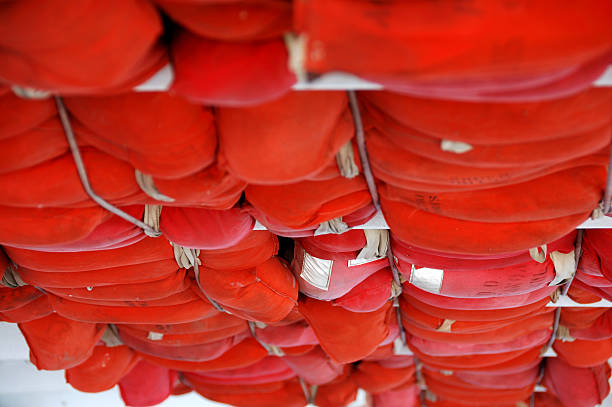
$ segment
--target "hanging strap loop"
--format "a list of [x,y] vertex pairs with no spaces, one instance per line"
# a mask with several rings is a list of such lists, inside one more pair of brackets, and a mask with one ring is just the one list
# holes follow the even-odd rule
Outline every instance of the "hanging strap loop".
[[55,95],[55,100],[60,118],[77,170],[82,186],[91,199],[100,206],[112,213],[142,229],[150,236],[160,237],[161,233],[155,230],[140,220],[137,219],[111,204],[95,193],[92,189],[84,163],[78,146],[75,137],[67,111],[61,97]]
[[378,211],[380,211],[379,195],[378,194],[374,177],[371,168],[365,140],[365,134],[360,110],[355,91],[348,91],[349,104],[353,118],[355,130],[355,136],[364,175],[372,200],[373,204]]

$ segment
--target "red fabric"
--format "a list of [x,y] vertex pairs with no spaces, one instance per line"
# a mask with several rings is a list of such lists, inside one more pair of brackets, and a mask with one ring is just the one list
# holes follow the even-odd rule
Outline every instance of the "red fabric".
[[564,307],[561,311],[561,317],[560,324],[569,328],[585,328],[590,326],[594,323],[607,312],[610,308],[596,307]]
[[[475,146],[511,146],[520,143],[531,143],[541,141],[551,141],[578,135],[609,126],[611,122],[609,111],[612,101],[612,92],[604,88],[591,88],[573,96],[542,102],[504,103],[474,103],[411,97],[388,92],[365,92],[360,94],[360,100],[368,105],[368,119],[378,118],[377,125],[398,125],[405,129],[411,129],[412,133],[393,133],[393,137],[412,137],[422,141],[425,134],[440,139],[447,139],[466,142]],[[449,155],[449,160],[461,160],[472,166],[484,166],[479,161],[465,160],[463,154]],[[532,152],[535,159],[541,159],[554,152],[558,153],[555,146],[549,151],[540,151],[541,158],[536,157],[536,152]],[[498,156],[497,159],[506,160],[517,157],[511,156]],[[403,148],[417,147],[405,145]],[[385,122],[378,121],[384,117]],[[417,146],[425,146],[421,142]],[[375,111],[370,109],[376,107]]]
[[403,368],[394,369],[385,367],[375,362],[363,362],[357,365],[356,369],[351,375],[351,379],[358,387],[363,389],[367,392],[373,394],[383,393],[391,390],[403,384],[414,381],[415,370],[414,365]]
[[246,322],[242,319],[222,312],[213,311],[206,317],[202,319],[187,323],[175,324],[144,324],[140,323],[121,325],[120,326],[148,333],[150,331],[171,335],[175,335],[205,333],[212,331],[239,326],[246,326]]
[[392,287],[393,277],[390,269],[386,268],[375,273],[356,286],[349,292],[341,297],[332,302],[336,305],[353,312],[372,312],[381,308],[392,296]]
[[[398,188],[388,185],[379,188],[381,197],[386,200],[406,204],[427,212],[460,220],[478,222],[529,222],[562,217],[585,212],[593,209],[601,195],[602,188],[605,184],[606,171],[604,166],[585,166],[558,172],[514,185],[483,190],[459,192],[426,192],[417,190]],[[561,191],[575,191],[581,195],[580,199],[570,201]],[[486,202],[486,198],[493,202],[504,202],[495,208],[483,205],[474,210],[477,203]],[[608,136],[611,130],[607,130],[605,144],[609,143]]]
[[66,370],[65,375],[66,381],[75,389],[83,392],[94,393],[101,392],[112,388],[138,363],[138,359],[130,348],[126,346],[122,346],[108,347],[104,345],[99,345],[94,348],[92,355],[84,363]]
[[[253,207],[247,207],[250,213],[271,232],[277,235],[291,238],[312,237],[319,225],[317,224],[301,229],[297,229],[286,226],[255,208]],[[377,211],[372,203],[371,203],[355,211],[342,216],[342,220],[350,227],[353,227],[365,224],[376,215]]]
[[[491,246],[495,248],[493,253],[511,253],[539,246],[559,238],[574,229],[590,216],[591,211],[548,220],[520,222],[496,223],[475,222],[455,219],[420,210],[409,205],[381,198],[381,202],[385,218],[391,229],[398,239],[417,246],[445,252],[467,254],[487,254],[492,252]],[[442,235],[431,232],[441,230],[446,231],[441,240]],[[593,202],[593,209],[597,203]]]
[[249,41],[280,37],[286,32],[291,30],[292,14],[292,5],[290,1],[282,0],[236,0],[226,1],[220,0],[196,1],[155,0],[171,18],[191,31],[201,36],[226,41]]
[[[3,189],[7,187],[7,193],[1,202],[7,206],[27,207],[84,207],[97,206],[86,193],[82,185],[71,153],[66,153],[58,157],[24,169],[0,175],[0,184]],[[134,168],[125,162],[88,145],[80,147],[81,153],[92,187],[96,193],[109,202],[120,205],[137,201],[140,190],[134,177]],[[43,179],[49,179],[49,183],[39,182]],[[22,189],[14,190],[18,184]]]
[[120,331],[121,340],[136,351],[140,353],[162,358],[180,361],[195,362],[204,362],[213,360],[218,358],[235,346],[240,341],[235,337],[230,337],[207,343],[187,345],[170,345],[129,335],[127,331]]
[[253,364],[243,368],[224,370],[209,372],[202,372],[186,373],[185,376],[189,383],[193,385],[196,390],[207,389],[214,392],[214,387],[218,386],[226,391],[229,385],[246,387],[254,385],[277,382],[291,379],[295,377],[295,373],[284,363],[283,359],[273,356],[269,356]]
[[283,347],[289,347],[309,345],[315,345],[319,343],[312,328],[304,321],[300,321],[288,325],[280,326],[268,326],[263,329],[256,328],[257,337],[266,344]]
[[610,368],[607,363],[597,366],[589,368],[582,368],[572,367],[568,365],[560,358],[548,358],[544,378],[544,384],[548,389],[552,393],[559,398],[563,405],[581,407],[592,407],[602,403],[603,399],[608,395],[610,390],[608,380],[610,376]]
[[466,383],[476,386],[488,388],[498,388],[502,389],[507,388],[520,388],[536,382],[538,378],[539,370],[538,365],[517,373],[495,374],[491,372],[457,372],[452,374],[457,378]]
[[208,166],[214,162],[216,145],[216,134],[211,111],[167,93],[147,93],[129,93],[116,96],[102,97],[80,97],[66,98],[66,106],[77,121],[82,124],[83,130],[76,133],[84,140],[98,148],[120,159],[125,160],[144,173],[161,178],[174,179],[192,175]]
[[582,284],[580,281],[575,281],[576,284],[572,283],[568,295],[572,300],[582,304],[596,303],[602,299],[600,295],[591,292],[587,290],[587,286]]
[[596,340],[607,339],[612,338],[612,313],[606,311],[602,316],[595,321],[592,325],[587,328],[581,329],[574,329],[570,330],[570,335],[578,339],[589,340]]
[[240,394],[221,394],[209,392],[200,392],[200,394],[209,399],[221,403],[223,403],[238,407],[303,407],[306,402],[300,384],[295,380],[283,382],[272,390],[264,385],[258,386],[252,389],[246,389],[247,392]]
[[430,375],[426,375],[427,384],[429,389],[435,394],[440,396],[441,398],[477,406],[491,406],[492,403],[507,404],[517,403],[528,399],[533,392],[535,383],[518,389],[487,389],[471,386],[461,386],[455,383],[448,383],[445,376],[440,376],[435,378]]
[[0,87],[0,120],[0,140],[4,141],[34,129],[55,116],[57,112],[56,105],[52,99],[36,100],[27,100],[17,96],[8,88],[4,88]]
[[595,252],[598,258],[600,266],[600,271],[608,280],[612,281],[612,262],[610,261],[609,252],[610,252],[609,245],[612,240],[612,233],[605,229],[599,230],[587,231],[584,235],[584,240],[588,248],[592,248]]
[[[138,324],[130,325],[121,325],[119,330],[124,333],[142,346],[145,346],[149,343],[153,345],[168,346],[189,346],[194,345],[207,344],[223,340],[238,335],[246,333],[248,327],[244,320],[239,324],[217,329],[211,329],[204,332],[193,333],[171,334],[164,333],[164,329],[154,328],[149,330],[143,329]],[[160,338],[150,339],[151,333],[164,335]]]
[[342,92],[328,92],[313,91],[291,93],[278,100],[249,108],[222,108],[218,110],[217,115],[221,149],[221,159],[227,166],[229,171],[237,177],[253,184],[277,186],[306,180],[319,173],[327,167],[341,147],[353,137],[354,131],[352,118],[348,112],[346,95]]
[[155,186],[160,193],[174,200],[171,202],[165,202],[164,205],[169,206],[191,206],[204,207],[209,209],[224,210],[232,208],[240,199],[243,191],[246,187],[246,183],[239,180],[220,167],[217,162],[200,171],[188,176],[171,180],[154,177],[153,179]]
[[43,248],[47,246],[55,246],[72,243],[84,239],[89,235],[102,223],[110,217],[110,213],[101,207],[72,209],[64,208],[47,208],[43,209],[27,208],[17,208],[5,206],[0,206],[0,244],[7,245],[25,246],[35,248]]
[[456,298],[433,294],[418,288],[411,284],[404,284],[403,289],[402,296],[408,300],[415,298],[424,303],[440,308],[448,308],[456,310],[485,310],[506,309],[513,308],[536,303],[545,299],[549,299],[551,294],[558,288],[554,287],[545,287],[531,293],[502,297],[476,298]]
[[391,390],[374,395],[373,400],[373,407],[415,407],[419,405],[419,400],[418,400],[420,389],[415,385],[409,385],[407,386],[400,386],[399,388]]
[[[460,334],[448,334],[443,338],[438,337],[434,339],[411,336],[409,340],[411,347],[425,354],[433,356],[446,356],[477,355],[482,354],[487,355],[506,352],[529,349],[546,344],[550,336],[550,330],[545,328],[533,329],[529,330],[522,330],[518,331],[516,336],[508,338],[508,333],[500,330],[489,333],[488,337],[483,334],[476,334],[472,336],[477,338],[470,341],[464,340],[470,338],[458,338],[463,340],[452,341],[448,338],[456,339]],[[495,334],[500,331],[499,339]]]
[[179,208],[167,207],[162,210],[160,218],[160,229],[167,239],[174,243],[188,248],[205,249],[222,249],[236,245],[252,231],[255,222],[252,217],[238,209],[232,209],[224,211],[190,208]]
[[[392,235],[391,240],[393,247],[394,255],[401,261],[423,267],[435,268],[447,270],[472,271],[495,269],[528,263],[533,261],[528,251],[523,251],[515,253],[486,255],[471,255],[451,253],[444,253],[417,247],[399,240]],[[547,252],[550,253],[556,251],[567,253],[573,250],[576,237],[576,231],[574,230],[561,238],[547,244]]]
[[553,348],[560,357],[571,366],[578,367],[592,367],[606,363],[612,356],[612,338],[608,338],[594,341],[577,339],[571,342],[555,341]]
[[183,299],[183,293],[179,293],[179,303],[169,303],[163,300],[157,305],[152,301],[145,306],[138,306],[132,302],[97,303],[97,304],[72,301],[52,295],[48,296],[53,310],[64,317],[86,322],[121,323],[173,324],[190,322],[204,318],[214,312],[214,307],[196,296],[189,299]]
[[508,351],[500,353],[453,356],[431,356],[421,352],[417,348],[412,348],[413,354],[430,367],[442,370],[480,371],[492,371],[509,373],[523,370],[527,367],[531,367],[539,364],[541,360],[541,345],[531,349]]
[[[309,72],[348,71],[382,83],[388,88],[420,94],[430,93],[443,98],[520,100],[522,91],[527,97],[542,98],[558,97],[588,87],[601,71],[582,79],[572,78],[575,71],[597,59],[608,55],[612,47],[610,41],[610,28],[604,16],[610,4],[597,0],[550,12],[556,6],[554,2],[537,3],[522,2],[509,6],[481,1],[457,7],[450,4],[393,2],[379,3],[346,0],[336,2],[332,5],[322,0],[296,4],[296,28],[307,35],[306,67]],[[585,24],[589,27],[577,36],[569,34],[566,28],[569,24]],[[557,82],[566,84],[553,92],[546,89]],[[515,46],[508,46],[510,40]]]
[[115,267],[84,271],[68,271],[54,272],[38,271],[23,267],[19,267],[18,272],[20,276],[26,283],[40,287],[74,289],[80,289],[84,287],[98,287],[111,286],[117,284],[125,284],[146,283],[168,278],[176,274],[177,266],[175,259],[168,259],[132,265]]
[[344,407],[356,400],[358,388],[349,380],[345,378],[339,378],[339,379],[329,384],[323,385],[318,388],[315,400],[316,405],[322,407]]
[[[499,329],[506,329],[511,326],[519,324],[523,324],[524,327],[550,317],[553,312],[551,308],[546,307],[546,303],[542,304],[537,309],[533,309],[527,315],[512,316],[505,318],[501,314],[497,319],[483,320],[475,319],[480,314],[494,314],[496,311],[472,311],[463,313],[474,317],[465,321],[458,317],[453,318],[445,315],[439,316],[431,315],[426,312],[420,310],[414,306],[412,301],[408,302],[402,298],[400,301],[400,307],[404,321],[409,327],[413,327],[418,330],[425,330],[435,334],[436,331],[464,334],[481,333]],[[442,327],[446,323],[450,322],[450,326],[444,327],[448,330],[442,330]]]
[[203,264],[207,267],[217,270],[229,270],[251,268],[259,265],[278,253],[278,239],[274,234],[267,231],[252,231],[235,244],[229,247],[211,250],[205,249],[201,250],[199,257]]
[[[17,309],[31,302],[44,295],[42,292],[31,286],[25,286],[14,288],[0,286],[0,313]],[[8,266],[6,257],[0,251],[0,267],[3,269]]]
[[18,324],[20,329],[30,349],[30,360],[38,369],[51,370],[58,370],[67,369],[82,363],[90,357],[96,344],[101,337],[106,327],[102,325],[75,321],[64,318],[56,314],[52,314],[43,318]]
[[[328,302],[307,298],[302,298],[299,303],[299,309],[315,332],[323,349],[336,363],[350,363],[361,359],[374,351],[389,335],[389,328],[386,323],[391,307],[390,303],[373,312],[363,313],[354,313],[335,306]],[[354,340],[360,338],[358,342]]]
[[289,91],[297,79],[288,67],[288,54],[283,40],[279,38],[247,43],[216,41],[197,36],[187,31],[180,31],[171,44],[171,54],[175,76],[171,91],[195,102],[225,106],[252,106],[280,98]]
[[[294,257],[292,263],[292,268],[300,286],[300,291],[310,297],[322,300],[331,300],[339,298],[348,293],[359,284],[378,271],[388,265],[388,260],[385,258],[359,265],[351,265],[349,262],[356,259],[358,251],[344,252],[335,252],[322,250],[309,245],[308,237],[295,242]],[[311,284],[300,275],[303,273],[308,274],[308,268],[312,266],[308,257],[313,257],[317,259],[332,260],[331,270],[328,289],[324,290]]]
[[46,295],[41,295],[41,296],[30,302],[18,308],[7,311],[0,312],[0,320],[8,322],[19,323],[23,323],[43,318],[53,313],[53,310]]
[[315,248],[320,250],[318,251],[339,252],[357,252],[366,246],[367,241],[363,230],[357,229],[352,229],[340,234],[327,234],[304,238],[298,240],[310,248]]
[[553,395],[549,393],[535,393],[535,407],[563,407],[560,401]]
[[190,289],[191,283],[189,279],[186,279],[186,271],[181,269],[167,278],[144,283],[128,284],[120,284],[97,287],[93,289],[89,288],[70,288],[66,289],[58,288],[48,288],[47,291],[61,297],[76,301],[84,300],[121,301],[132,301],[139,304],[144,304],[148,301],[161,299],[184,291]]
[[[476,310],[466,310],[437,307],[418,300],[415,297],[407,295],[401,299],[403,306],[409,306],[412,311],[411,316],[417,313],[425,314],[426,316],[440,320],[449,319],[462,322],[475,321],[479,323],[486,321],[490,321],[494,323],[498,321],[504,322],[508,320],[515,320],[534,315],[547,310],[546,306],[551,300],[547,297],[528,305],[507,308]],[[455,329],[458,327],[453,324]]]
[[140,360],[130,372],[121,379],[119,386],[121,397],[126,405],[137,407],[153,406],[158,404],[167,399],[171,393],[178,376],[176,372],[163,367],[152,364],[145,360]]
[[[331,219],[345,216],[371,205],[371,198],[364,180],[361,176],[350,179],[340,176],[336,168],[337,176],[323,181],[304,181],[288,185],[269,186],[249,185],[245,191],[246,200],[255,208],[253,216],[261,220],[265,224],[280,225],[285,228],[301,230],[316,228],[322,223]],[[271,230],[277,230],[274,226]]]
[[[53,117],[29,129],[24,129],[24,132],[11,136],[7,136],[0,138],[0,174],[4,174],[28,168],[56,158],[62,155],[68,151],[68,146],[60,121],[55,117]],[[20,109],[21,102],[14,100],[13,101],[17,108],[17,113],[31,114],[34,121],[39,120],[36,111],[30,112],[26,109]],[[0,96],[0,105],[5,103],[6,96]],[[0,129],[3,129],[9,126],[4,126],[2,122]],[[11,131],[10,126],[6,131]]]
[[288,355],[283,357],[284,362],[290,367],[295,374],[306,382],[312,385],[322,385],[332,381],[342,374],[343,370],[342,366],[333,362],[329,358],[321,348],[317,346],[312,350],[302,355]]
[[[596,165],[603,166],[607,155],[602,147],[602,154],[595,149],[588,155],[583,154],[571,160],[562,160],[542,165],[534,165],[494,166],[476,161],[472,163],[455,163],[445,157],[442,159],[438,157],[434,159],[419,155],[402,148],[402,143],[411,143],[413,141],[393,140],[375,128],[367,130],[367,140],[371,163],[374,174],[388,185],[411,190],[432,193],[474,192],[488,188],[502,188],[521,183],[527,183],[537,178],[579,167]],[[499,154],[513,156],[515,152],[503,150],[503,145],[500,151],[493,151],[492,156]],[[435,144],[430,148],[439,148],[444,140],[440,139],[427,144]],[[604,144],[607,132],[604,128],[599,142]],[[545,141],[548,145],[553,141]]]
[[222,271],[208,268],[204,266],[200,267],[200,280],[203,290],[214,300],[218,302],[233,314],[243,318],[267,323],[281,320],[290,312],[297,302],[298,288],[294,278],[285,262],[277,257],[272,257],[263,263],[253,268]]
[[[5,249],[9,257],[18,265],[34,270],[46,272],[79,272],[137,265],[165,260],[174,259],[172,248],[164,238],[146,238],[141,241],[129,246],[117,249],[105,251],[88,251],[76,253],[55,253],[7,247]],[[66,216],[71,214],[67,211]],[[67,220],[62,218],[63,223]]]
[[59,10],[55,1],[3,1],[0,11],[1,62],[0,81],[62,93],[96,93],[127,90],[151,76],[168,62],[163,48],[156,43],[162,31],[161,17],[150,3],[138,0],[116,0],[103,4],[94,0],[84,1],[67,10]]
[[257,362],[267,356],[267,351],[258,343],[253,339],[247,339],[242,341],[219,357],[213,360],[201,362],[197,362],[167,359],[153,356],[142,353],[139,353],[143,358],[155,364],[182,371],[194,371],[198,372],[231,369],[245,367]]

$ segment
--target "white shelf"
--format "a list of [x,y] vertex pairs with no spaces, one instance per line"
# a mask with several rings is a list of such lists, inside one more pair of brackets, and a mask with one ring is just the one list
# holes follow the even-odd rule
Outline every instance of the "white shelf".
[[587,308],[602,307],[612,307],[612,302],[606,300],[602,300],[598,302],[589,304],[581,304],[574,301],[567,296],[561,296],[556,303],[552,303],[552,302],[547,305],[549,307],[583,307]]
[[582,224],[583,225],[578,226],[578,229],[605,229],[612,228],[612,217],[607,216],[603,216],[595,220],[589,219]]
[[[595,220],[590,219],[586,221],[582,224],[577,227],[579,229],[612,229],[612,217],[605,216]],[[384,218],[383,214],[379,211],[374,217],[364,224],[353,227],[353,229],[390,229]],[[264,226],[258,222],[255,223],[254,230],[266,230],[265,226]]]
[[[324,75],[310,82],[302,82],[298,83],[293,86],[293,90],[379,90],[384,89],[382,85],[365,80],[351,74],[339,72],[333,72]],[[167,91],[170,87],[174,78],[174,73],[171,65],[167,65],[150,79],[134,88],[135,91],[145,92],[162,91]],[[612,65],[593,85],[599,87],[605,87],[612,86]]]

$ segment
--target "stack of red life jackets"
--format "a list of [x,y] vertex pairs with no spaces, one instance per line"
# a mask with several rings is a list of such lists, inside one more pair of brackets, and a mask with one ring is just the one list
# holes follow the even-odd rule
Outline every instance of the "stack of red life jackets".
[[[211,400],[239,407],[347,407],[363,389],[373,407],[416,407],[423,396],[431,407],[527,407],[538,383],[548,390],[532,398],[538,407],[594,407],[608,395],[612,347],[611,314],[608,308],[563,308],[556,332],[554,303],[562,285],[572,282],[569,297],[583,304],[612,299],[612,269],[609,230],[588,230],[582,235],[580,261],[576,264],[577,227],[597,209],[605,187],[612,134],[612,91],[591,86],[612,60],[611,5],[604,0],[590,0],[560,7],[552,2],[425,2],[345,0],[124,0],[103,8],[89,0],[62,11],[50,0],[0,0],[0,265],[0,320],[17,323],[30,349],[30,360],[39,369],[64,370],[68,384],[83,392],[102,392],[117,386],[127,406],[150,406],[192,390]],[[356,106],[343,91],[290,91],[297,79],[342,70],[382,84],[387,92],[358,92]],[[99,206],[83,187],[60,113],[64,105],[93,191],[116,208],[147,225],[145,229]],[[169,92],[139,93],[132,91],[170,62],[175,76]],[[390,230],[350,229],[371,220],[379,203]],[[549,343],[558,357],[543,358]],[[363,123],[366,152],[358,138]],[[41,97],[62,94],[61,101]],[[269,230],[254,230],[257,221]]]

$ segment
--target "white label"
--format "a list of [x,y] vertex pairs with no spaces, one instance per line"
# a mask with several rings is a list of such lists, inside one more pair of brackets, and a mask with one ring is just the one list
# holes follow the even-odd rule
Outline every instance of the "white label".
[[426,268],[417,268],[413,266],[412,268],[409,282],[419,288],[425,291],[433,293],[438,294],[440,293],[443,280],[444,271],[440,269]]
[[357,258],[348,261],[348,268],[358,266],[365,264],[374,262],[379,260],[383,258],[384,257],[373,257],[375,258],[363,259]]
[[151,331],[149,331],[147,338],[148,339],[154,341],[158,341],[163,339],[164,334],[162,333],[155,332]]
[[328,291],[331,277],[331,273],[333,265],[333,260],[329,260],[317,258],[304,251],[304,260],[302,266],[302,270],[300,277],[310,284],[319,289]]
[[400,337],[399,337],[394,340],[393,345],[393,351],[394,355],[413,355],[413,354],[409,348],[403,343]]

